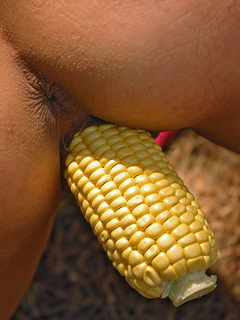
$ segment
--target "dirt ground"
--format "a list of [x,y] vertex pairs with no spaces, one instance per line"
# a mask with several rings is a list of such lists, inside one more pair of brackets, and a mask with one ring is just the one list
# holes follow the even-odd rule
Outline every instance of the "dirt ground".
[[134,320],[204,320],[208,319],[219,320],[235,320],[240,319],[240,156],[215,145],[194,133],[190,130],[186,130],[177,135],[166,150],[167,156],[179,174],[201,205],[215,234],[219,250],[219,261],[209,272],[218,275],[218,286],[215,291],[197,300],[185,304],[177,308],[173,307],[170,301],[161,299],[149,300],[142,297],[131,288],[112,266],[88,225],[83,218],[71,197],[66,196],[59,207],[57,219],[48,245],[32,283],[26,296],[11,320],[56,320],[60,319],[67,320]]

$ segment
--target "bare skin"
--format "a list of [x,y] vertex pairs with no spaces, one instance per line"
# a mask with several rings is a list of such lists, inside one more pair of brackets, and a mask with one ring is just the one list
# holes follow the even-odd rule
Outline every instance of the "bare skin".
[[157,131],[191,127],[212,140],[240,153],[240,38],[240,1],[203,1],[199,3],[193,0],[169,1],[130,0],[125,2],[108,0],[91,1],[75,0],[66,1],[62,0],[42,1],[19,0],[12,1],[0,0],[0,94],[1,98],[0,109],[0,256],[0,319],[8,319],[22,298],[31,280],[45,246],[54,220],[54,213],[62,193],[60,151],[63,139],[67,139],[93,115],[112,122]]

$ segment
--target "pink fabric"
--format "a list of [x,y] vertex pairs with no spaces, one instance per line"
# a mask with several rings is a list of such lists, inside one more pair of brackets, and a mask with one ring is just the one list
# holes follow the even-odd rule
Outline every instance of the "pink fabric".
[[170,131],[160,132],[157,138],[155,139],[156,143],[157,143],[162,147],[164,147],[167,141],[173,136],[174,136],[177,131],[178,130],[172,130],[174,131]]

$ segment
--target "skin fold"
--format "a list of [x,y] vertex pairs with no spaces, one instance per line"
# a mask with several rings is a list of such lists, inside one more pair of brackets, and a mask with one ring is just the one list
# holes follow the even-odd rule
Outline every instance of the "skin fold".
[[112,122],[154,131],[173,130],[190,127],[213,141],[240,153],[240,55],[240,1],[199,1],[190,0],[172,1],[132,0],[124,1],[100,0],[96,1],[70,0],[33,1],[27,0],[0,0],[0,133],[0,319],[8,319],[21,300],[30,282],[46,244],[54,219],[54,213],[62,194],[61,179],[61,157],[64,153],[64,146],[78,129],[91,120],[91,115]]

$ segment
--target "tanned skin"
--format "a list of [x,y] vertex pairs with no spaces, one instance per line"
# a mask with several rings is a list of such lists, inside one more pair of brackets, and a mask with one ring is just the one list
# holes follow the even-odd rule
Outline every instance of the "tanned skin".
[[236,152],[240,152],[240,13],[240,1],[206,0],[200,2],[192,0],[170,1],[133,0],[125,1],[100,0],[94,1],[74,0],[38,0],[0,0],[0,171],[0,319],[9,319],[22,299],[36,269],[48,239],[54,219],[54,213],[62,194],[61,177],[61,156],[64,143],[93,116],[112,122],[155,131],[170,130],[191,127],[211,140]]

